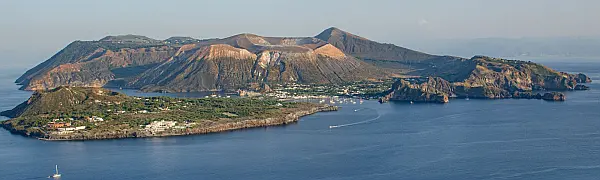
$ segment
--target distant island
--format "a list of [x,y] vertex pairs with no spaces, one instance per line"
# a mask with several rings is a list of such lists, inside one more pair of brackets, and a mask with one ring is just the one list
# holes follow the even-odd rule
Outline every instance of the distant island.
[[13,133],[45,140],[85,140],[171,136],[212,133],[247,128],[287,124],[296,122],[300,117],[323,111],[335,111],[338,107],[322,104],[295,102],[284,102],[275,100],[246,98],[201,98],[195,99],[160,97],[133,97],[101,88],[71,87],[62,86],[51,90],[37,91],[26,101],[11,110],[1,112],[0,115],[13,118],[6,121],[0,122],[1,126]]

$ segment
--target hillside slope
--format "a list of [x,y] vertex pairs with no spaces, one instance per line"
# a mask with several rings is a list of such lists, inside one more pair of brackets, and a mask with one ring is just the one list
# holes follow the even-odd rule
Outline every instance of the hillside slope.
[[376,42],[342,30],[334,27],[332,27],[325,30],[316,36],[315,37],[331,44],[348,54],[361,59],[364,61],[380,68],[386,69],[389,71],[404,74],[423,76],[431,75],[432,74],[427,72],[422,69],[428,69],[435,66],[464,60],[466,59],[447,56],[441,56],[433,55],[390,44]]
[[136,75],[164,61],[174,54],[178,47],[152,43],[126,43],[109,41],[115,39],[115,37],[108,37],[100,41],[76,41],[72,43],[46,61],[29,70],[16,80],[16,83],[22,85],[21,89],[28,90],[39,90],[50,89],[64,85],[84,87],[100,87],[105,85],[114,80],[126,79]]
[[280,40],[265,44],[266,40],[262,39],[251,42],[242,35],[243,39],[232,41],[227,44],[215,44],[206,46],[196,45],[187,45],[183,47],[168,61],[144,73],[135,80],[131,82],[130,86],[148,91],[162,90],[167,91],[183,91],[232,90],[245,87],[250,83],[308,83],[327,84],[366,80],[370,78],[385,78],[386,74],[377,71],[375,67],[346,55],[335,47],[325,43],[320,46],[316,44],[302,44],[298,42],[284,41],[289,44],[282,44]]
[[96,105],[96,102],[117,102],[126,100],[131,97],[118,93],[99,88],[68,87],[62,86],[51,90],[43,91],[35,91],[29,99],[10,110],[0,112],[0,116],[4,116],[13,118],[20,116],[47,114],[67,112],[77,107],[81,109],[89,109]]
[[314,37],[267,37],[250,34],[240,34],[225,38],[200,40],[187,37],[173,37],[162,41],[136,35],[109,36],[98,41],[75,41],[46,61],[28,71],[15,81],[27,90],[44,90],[62,86],[138,88],[147,91],[164,91],[179,92],[217,90],[233,90],[246,87],[252,84],[292,83],[327,84],[340,84],[348,82],[389,78],[394,76],[407,77],[439,77],[449,82],[490,87],[488,82],[495,82],[493,86],[509,92],[513,92],[515,86],[522,90],[549,89],[573,89],[576,85],[570,82],[577,78],[584,83],[585,75],[572,75],[554,71],[538,64],[518,61],[496,60],[486,57],[476,57],[469,59],[457,57],[431,55],[390,44],[380,43],[334,28],[329,28]]

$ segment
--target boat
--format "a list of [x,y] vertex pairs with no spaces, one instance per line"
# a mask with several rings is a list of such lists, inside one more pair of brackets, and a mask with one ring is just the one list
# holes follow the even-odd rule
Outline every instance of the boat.
[[330,129],[337,128],[339,126],[329,126]]
[[50,175],[49,178],[57,178],[61,177],[61,175],[58,170],[58,165],[56,165],[55,168],[55,175],[54,173],[51,177]]

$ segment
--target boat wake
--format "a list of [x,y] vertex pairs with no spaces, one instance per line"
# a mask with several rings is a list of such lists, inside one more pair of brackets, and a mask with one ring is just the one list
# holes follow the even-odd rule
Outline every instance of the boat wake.
[[374,118],[358,122],[351,123],[347,124],[337,125],[332,125],[328,127],[331,129],[336,128],[340,128],[345,127],[358,125],[363,124],[369,123],[377,120],[380,118],[381,118],[381,114],[378,112],[377,111],[378,116]]
[[355,109],[354,112],[356,112],[360,111],[364,109],[367,109],[365,108],[361,108],[359,109]]

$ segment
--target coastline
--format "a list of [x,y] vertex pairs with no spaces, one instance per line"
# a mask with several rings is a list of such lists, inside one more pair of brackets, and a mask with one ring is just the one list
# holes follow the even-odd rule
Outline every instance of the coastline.
[[264,119],[250,119],[234,122],[223,123],[207,126],[202,126],[179,130],[171,130],[155,134],[148,132],[137,130],[127,131],[130,129],[116,132],[109,132],[101,134],[93,134],[79,133],[66,136],[41,135],[37,134],[29,134],[24,130],[20,131],[12,128],[4,124],[0,126],[12,133],[21,135],[23,136],[37,138],[38,140],[49,141],[73,141],[96,140],[118,139],[131,138],[163,137],[176,136],[182,136],[215,133],[224,132],[242,129],[262,127],[284,125],[297,122],[302,117],[321,112],[337,111],[339,107],[335,106],[326,105],[322,106],[297,109],[297,111],[278,117],[272,117]]

